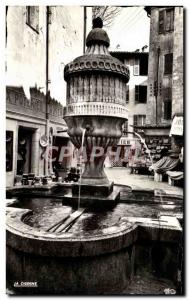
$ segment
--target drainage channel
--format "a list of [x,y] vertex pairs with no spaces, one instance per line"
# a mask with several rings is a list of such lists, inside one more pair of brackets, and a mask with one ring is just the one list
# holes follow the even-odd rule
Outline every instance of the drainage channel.
[[86,210],[86,208],[79,208],[79,209],[75,211],[69,215],[65,217],[61,220],[53,225],[49,228],[48,227],[47,232],[59,233],[68,232],[70,228],[74,225],[76,221]]

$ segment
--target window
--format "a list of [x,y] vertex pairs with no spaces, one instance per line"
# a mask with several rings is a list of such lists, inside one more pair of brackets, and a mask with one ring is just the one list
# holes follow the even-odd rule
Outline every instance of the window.
[[134,60],[133,71],[133,75],[136,76],[146,76],[148,73],[148,55],[142,54],[141,54],[139,58],[134,57],[136,58]]
[[164,103],[164,119],[166,120],[170,120],[172,115],[172,104],[171,100],[165,100]]
[[174,29],[174,8],[170,8],[168,9],[159,11],[159,34],[160,34],[173,31]]
[[137,85],[135,85],[135,102],[142,103],[146,103],[147,99],[147,86]]
[[26,24],[29,26],[38,33],[39,33],[39,7],[37,6],[27,6],[26,9]]
[[123,136],[127,136],[128,134],[128,120],[126,120],[122,127],[123,132]]
[[164,57],[164,73],[165,75],[172,74],[173,60],[173,53],[168,53],[170,54],[165,54]]
[[129,85],[126,85],[126,103],[129,103]]
[[145,125],[146,121],[146,115],[135,115],[134,114],[133,119],[134,123],[133,121],[134,126],[141,126]]

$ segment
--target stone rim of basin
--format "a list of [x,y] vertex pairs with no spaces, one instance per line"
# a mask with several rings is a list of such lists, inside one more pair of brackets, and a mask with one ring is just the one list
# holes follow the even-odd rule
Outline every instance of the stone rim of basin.
[[[136,242],[141,235],[141,228],[145,232],[144,237],[147,233],[147,239],[155,240],[159,237],[159,233],[162,233],[161,240],[168,240],[174,243],[175,241],[182,238],[182,229],[177,219],[172,217],[160,216],[159,220],[155,220],[148,218],[122,218],[116,225],[105,228],[104,233],[102,229],[99,235],[92,234],[92,235],[81,237],[77,236],[75,237],[69,233],[65,233],[58,236],[56,233],[50,233],[34,229],[21,221],[27,214],[31,214],[33,212],[27,209],[13,208],[7,208],[7,244],[18,250],[29,253],[39,254],[43,256],[60,256],[69,257],[91,256],[115,252],[120,250],[124,247],[127,247]],[[167,229],[170,233],[167,237]]]

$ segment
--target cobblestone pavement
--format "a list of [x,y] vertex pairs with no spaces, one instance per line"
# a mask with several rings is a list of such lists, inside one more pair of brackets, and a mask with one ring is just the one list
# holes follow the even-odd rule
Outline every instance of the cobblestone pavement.
[[183,188],[174,186],[170,186],[167,182],[155,182],[152,176],[136,174],[130,174],[130,170],[127,168],[105,168],[105,171],[109,179],[109,180],[113,181],[118,184],[123,184],[131,186],[131,188],[142,189],[160,189],[168,193],[178,195],[183,195]]

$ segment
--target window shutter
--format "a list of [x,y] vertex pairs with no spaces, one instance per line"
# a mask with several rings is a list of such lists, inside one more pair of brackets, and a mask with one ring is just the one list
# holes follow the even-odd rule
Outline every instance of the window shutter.
[[26,6],[26,23],[30,24],[30,6]]
[[30,21],[32,26],[34,26],[35,20],[35,6],[30,6]]
[[163,97],[164,101],[171,101],[172,97],[172,88],[171,87],[167,87],[163,89]]
[[145,125],[146,123],[146,115],[143,115],[142,125]]
[[26,9],[26,23],[32,28],[36,31],[38,32],[39,30],[39,7],[37,6],[27,6]]
[[164,33],[164,10],[160,10],[162,11],[159,11],[159,33]]
[[126,103],[130,102],[129,101],[129,85],[126,85]]
[[165,54],[164,57],[164,72],[165,76],[167,74],[172,74],[173,57],[173,53],[168,53],[170,54]]
[[138,126],[144,125],[143,124],[143,115],[138,115],[137,122]]
[[135,102],[138,102],[139,100],[139,86],[137,85],[135,85]]
[[30,9],[31,17],[34,18],[36,7],[34,6],[30,6]]
[[39,30],[39,6],[35,6],[35,28],[38,32]]
[[166,11],[166,20],[165,24],[166,22],[165,26],[165,30],[168,31],[170,30],[171,20],[171,14],[170,10],[168,11]]
[[123,131],[123,136],[127,136],[128,135],[127,131],[128,133],[128,121],[127,119],[123,125],[123,129],[124,133]]
[[170,100],[168,101],[164,101],[164,119],[166,120],[170,120],[172,115],[172,104]]
[[137,76],[139,75],[139,66],[135,65],[134,68],[134,75]]
[[135,76],[139,76],[140,71],[139,64],[139,59],[135,59],[134,61],[133,74]]
[[12,171],[13,167],[13,131],[6,131],[6,172],[8,172]]
[[174,28],[174,10],[173,8],[171,9],[167,9],[166,12],[166,21],[165,30],[168,32],[173,30]]
[[171,19],[170,30],[173,31],[174,29],[174,9],[172,9],[171,12]]
[[136,114],[135,116],[134,114],[133,119],[134,126],[137,126],[138,122],[137,121],[138,119]]
[[147,99],[147,86],[140,85],[138,86],[139,88],[139,97],[138,101],[141,103],[146,103]]

